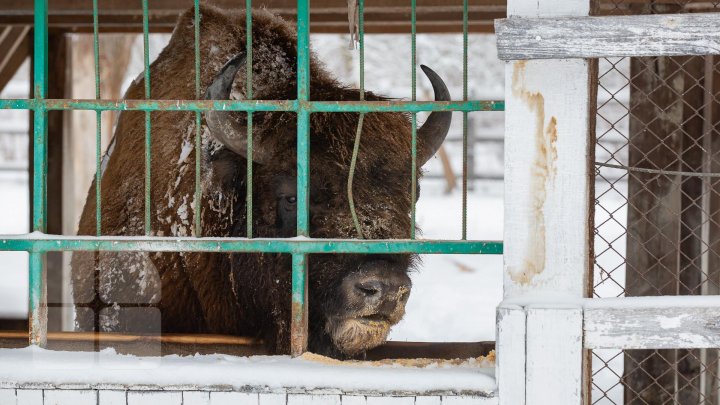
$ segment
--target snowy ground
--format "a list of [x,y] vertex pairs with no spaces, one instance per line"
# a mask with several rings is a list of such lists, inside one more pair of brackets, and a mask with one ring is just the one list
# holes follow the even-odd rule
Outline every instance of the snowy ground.
[[[371,363],[341,363],[314,356],[292,359],[287,356],[265,356],[243,357],[219,355],[144,357],[118,355],[110,348],[99,353],[57,352],[31,347],[22,349],[0,349],[0,388],[5,381],[59,385],[67,384],[128,386],[133,385],[169,387],[192,387],[203,386],[242,389],[249,387],[263,387],[263,391],[273,392],[302,389],[319,391],[326,389],[363,393],[372,392],[411,392],[419,394],[433,392],[470,392],[490,395],[496,388],[492,364],[471,360],[462,365],[434,364],[421,368]],[[343,372],[337,372],[340,366]]]
[[[0,252],[0,318],[15,318],[24,316],[27,312],[28,288],[28,254],[24,252]],[[28,231],[28,198],[27,175],[23,175],[0,172],[0,233],[24,233]]]

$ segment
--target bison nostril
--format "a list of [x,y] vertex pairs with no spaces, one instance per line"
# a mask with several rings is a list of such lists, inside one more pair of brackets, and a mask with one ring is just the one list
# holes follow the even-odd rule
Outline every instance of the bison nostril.
[[362,282],[355,284],[355,289],[363,296],[368,297],[372,297],[380,295],[382,291],[382,286],[381,282],[377,281],[370,281],[366,282]]

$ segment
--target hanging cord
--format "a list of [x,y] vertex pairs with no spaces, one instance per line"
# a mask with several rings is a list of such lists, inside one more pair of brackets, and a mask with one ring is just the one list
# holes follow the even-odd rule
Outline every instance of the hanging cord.
[[347,191],[350,210],[354,225],[358,234],[358,238],[363,239],[363,235],[356,212],[354,203],[352,187],[354,174],[358,155],[364,116],[364,113],[360,113],[354,144],[347,185]]
[[349,49],[352,50],[356,49],[356,47],[359,41],[359,23],[358,19],[359,11],[359,5],[357,0],[348,0],[348,18],[350,39],[349,44]]

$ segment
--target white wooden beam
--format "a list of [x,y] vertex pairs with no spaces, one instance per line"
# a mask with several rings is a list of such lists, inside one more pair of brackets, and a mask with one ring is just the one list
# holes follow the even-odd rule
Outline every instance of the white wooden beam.
[[17,400],[16,405],[35,405],[43,403],[43,390],[39,389],[18,389],[16,392]]
[[582,404],[582,308],[576,308],[528,308],[527,313],[527,368],[526,405]]
[[496,371],[496,377],[498,388],[500,405],[519,405],[525,403],[525,373],[526,355],[525,351],[526,327],[526,314],[523,308],[518,306],[501,305],[497,312],[497,320]]
[[178,391],[169,392],[155,391],[129,391],[127,394],[127,405],[182,405],[182,393]]
[[[16,394],[16,390],[14,389],[0,389],[0,404],[15,405],[17,404]],[[441,405],[439,403],[439,401],[437,405]]]
[[183,405],[210,405],[210,393],[206,391],[185,391],[181,394],[183,395]]
[[[119,390],[98,390],[98,405],[127,405],[127,392]],[[186,404],[189,405],[195,405],[193,404]]]
[[[505,297],[509,298],[546,291],[558,298],[581,298],[585,295],[587,275],[589,271],[591,171],[588,163],[593,151],[594,93],[591,89],[591,62],[586,60],[509,61],[506,65],[505,103],[505,213],[504,241],[505,279]],[[540,0],[539,3],[556,5],[573,3],[581,10],[590,0]],[[508,5],[515,3],[528,4],[529,10],[535,10],[537,1],[509,0]]]
[[98,401],[98,395],[96,391],[92,390],[44,390],[43,405],[97,405]]
[[[505,184],[504,265],[504,296],[506,304],[501,304],[498,315],[498,393],[501,404],[581,404],[583,391],[582,310],[579,300],[586,296],[590,266],[592,176],[590,163],[593,157],[595,91],[592,87],[595,62],[583,59],[508,61],[505,74]],[[508,17],[522,19],[588,16],[593,0],[508,0]],[[520,306],[510,310],[510,302],[530,302],[539,297],[549,305],[538,309]],[[520,310],[524,315],[513,313]]]
[[646,297],[614,299],[598,299],[588,302],[584,311],[585,347],[593,349],[606,348],[629,349],[669,349],[692,348],[720,348],[720,297],[710,297]]
[[541,59],[617,57],[624,56],[642,57],[647,56],[674,56],[720,54],[720,13],[690,13],[678,14],[586,17],[520,18],[499,19],[495,21],[498,55],[500,60],[518,60]]

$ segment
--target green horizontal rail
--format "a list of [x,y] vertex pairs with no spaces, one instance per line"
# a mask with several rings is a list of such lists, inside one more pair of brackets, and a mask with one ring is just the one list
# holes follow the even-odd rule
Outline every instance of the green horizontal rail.
[[363,101],[310,101],[300,102],[296,100],[184,100],[102,100],[86,99],[82,100],[64,99],[44,99],[40,100],[24,99],[5,99],[0,101],[0,109],[38,109],[43,108],[47,110],[80,110],[121,111],[125,110],[146,111],[207,111],[211,110],[232,111],[297,111],[301,109],[310,112],[360,112],[364,113],[383,112],[457,111],[462,112],[487,111],[504,111],[504,101],[486,100],[452,101]]
[[125,251],[178,252],[194,251],[209,252],[258,252],[269,253],[273,252],[297,254],[331,253],[389,254],[400,253],[439,254],[494,254],[498,255],[503,253],[503,243],[499,241],[422,240],[397,239],[389,240],[325,239],[293,238],[289,239],[239,238],[185,238],[140,236],[136,237],[75,237],[43,234],[39,236],[32,235],[21,237],[3,237],[0,241],[0,250],[7,251],[47,252],[52,251]]

